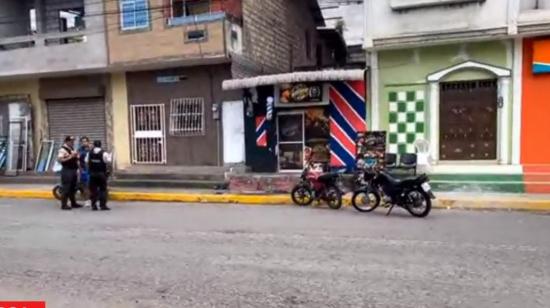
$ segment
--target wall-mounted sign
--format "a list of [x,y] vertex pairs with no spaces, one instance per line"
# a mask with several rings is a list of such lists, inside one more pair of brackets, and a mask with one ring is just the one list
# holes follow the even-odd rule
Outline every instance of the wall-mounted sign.
[[356,145],[357,152],[356,155],[356,162],[358,167],[365,168],[381,167],[382,169],[385,165],[386,141],[386,131],[370,131],[368,132],[359,132],[357,136]]
[[179,82],[187,79],[187,77],[183,75],[172,75],[168,76],[157,76],[156,80],[158,84],[159,83],[164,84],[167,83],[177,83]]
[[533,73],[536,74],[546,73],[550,73],[550,40],[546,39],[547,40],[538,40],[534,42],[533,51]]
[[280,86],[279,95],[279,104],[282,105],[286,104],[305,103],[319,103],[323,102],[323,85],[320,83],[298,83],[294,84],[284,84]]

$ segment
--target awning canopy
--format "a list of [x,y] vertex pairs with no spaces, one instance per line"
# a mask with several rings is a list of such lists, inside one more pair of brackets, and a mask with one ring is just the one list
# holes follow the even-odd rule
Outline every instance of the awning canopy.
[[298,72],[278,74],[270,75],[266,75],[248,78],[225,80],[222,85],[223,90],[232,90],[279,84],[305,82],[320,82],[324,81],[328,82],[333,81],[353,81],[364,80],[365,71],[360,69],[356,69],[352,70],[328,70],[316,71]]

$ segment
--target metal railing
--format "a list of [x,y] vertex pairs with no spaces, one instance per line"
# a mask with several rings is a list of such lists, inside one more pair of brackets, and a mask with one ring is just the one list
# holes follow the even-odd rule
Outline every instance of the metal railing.
[[197,97],[195,98],[184,98],[172,99],[170,105],[170,135],[175,136],[200,136],[205,134],[205,119],[204,98]]
[[87,37],[88,31],[72,31],[68,32],[64,32],[40,34],[5,38],[0,38],[0,51],[5,51],[24,48],[29,48],[43,46],[78,43],[85,42]]

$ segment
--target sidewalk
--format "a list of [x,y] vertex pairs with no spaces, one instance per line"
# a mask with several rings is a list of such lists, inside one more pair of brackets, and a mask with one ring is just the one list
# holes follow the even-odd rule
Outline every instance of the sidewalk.
[[[193,203],[214,203],[260,205],[293,205],[289,195],[243,194],[233,194],[225,191],[203,190],[164,189],[156,188],[145,189],[140,188],[114,188],[109,191],[111,201],[170,202]],[[550,195],[490,193],[448,193],[436,192],[437,199],[434,203],[434,208],[449,209],[495,210],[550,211]],[[0,188],[0,198],[29,199],[54,199],[52,193],[52,186],[46,185],[22,185],[2,184]],[[345,205],[350,206],[350,197],[348,193],[344,201]]]

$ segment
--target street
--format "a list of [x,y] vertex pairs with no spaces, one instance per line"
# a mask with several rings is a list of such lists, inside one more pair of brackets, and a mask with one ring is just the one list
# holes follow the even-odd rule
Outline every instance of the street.
[[92,212],[88,209],[61,212],[54,201],[0,200],[0,300],[46,300],[49,307],[392,307],[550,307],[550,215],[512,212],[450,211],[435,210],[427,219],[415,219],[402,210],[396,210],[387,218],[382,210],[369,214],[361,214],[350,208],[335,211],[322,208],[304,208],[285,206],[191,205],[174,204],[112,203],[112,212]]

